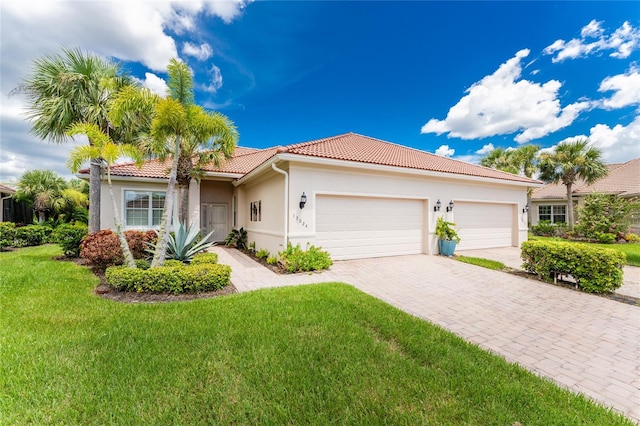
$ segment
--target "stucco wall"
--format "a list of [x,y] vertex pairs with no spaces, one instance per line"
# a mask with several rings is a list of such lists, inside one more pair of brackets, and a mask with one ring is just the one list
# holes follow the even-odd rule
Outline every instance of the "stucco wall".
[[[437,215],[445,215],[446,220],[455,221],[455,207],[452,213],[445,213],[445,207],[451,199],[455,202],[494,202],[511,204],[516,212],[520,212],[526,203],[526,187],[521,187],[481,182],[466,182],[430,177],[412,177],[405,174],[359,171],[336,167],[321,167],[313,165],[291,163],[289,169],[290,176],[289,231],[289,239],[293,244],[300,243],[304,246],[308,242],[314,245],[315,231],[315,199],[318,194],[334,194],[385,197],[405,197],[425,200],[429,207],[425,210],[426,234],[423,239],[427,242],[424,253],[434,253],[437,239],[434,233]],[[516,214],[517,227],[514,245],[519,245],[527,239],[527,222],[526,215]],[[307,196],[307,203],[304,209],[299,208],[300,195],[304,192]],[[440,212],[433,212],[433,206],[439,198],[443,204]]]
[[[114,197],[116,201],[119,216],[124,230],[134,229],[139,230],[155,229],[158,227],[124,227],[124,190],[152,191],[167,191],[167,184],[163,182],[158,183],[144,182],[133,182],[113,181],[113,185]],[[113,204],[110,196],[108,183],[103,182],[101,189],[101,229],[115,229],[115,225],[113,211]],[[174,221],[177,221],[178,192],[176,190],[174,202]]]
[[[238,206],[237,204],[238,226],[242,226],[248,231],[248,243],[256,242],[256,249],[267,249],[271,254],[276,255],[278,251],[283,250],[284,238],[284,219],[283,215],[284,205],[285,176],[274,172],[270,172],[263,180],[249,185],[245,185],[240,188],[237,194]],[[250,203],[261,201],[261,221],[250,221]]]

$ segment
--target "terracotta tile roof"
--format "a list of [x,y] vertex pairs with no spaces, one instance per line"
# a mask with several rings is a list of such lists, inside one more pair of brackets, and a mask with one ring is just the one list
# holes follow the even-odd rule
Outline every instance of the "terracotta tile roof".
[[[477,177],[536,184],[541,182],[532,179],[436,155],[408,147],[352,133],[281,147],[258,149],[237,147],[232,157],[219,167],[206,167],[206,171],[212,173],[224,173],[245,175],[277,154],[282,153],[355,162],[438,172]],[[149,160],[139,170],[132,162],[113,166],[111,170],[112,176],[153,178],[166,178],[171,162],[160,162],[156,160]],[[80,172],[88,173],[88,169]]]
[[5,193],[12,194],[16,192],[13,188],[0,184],[0,192]]
[[470,176],[530,183],[541,183],[533,179],[453,159],[440,156],[423,151],[369,137],[353,133],[348,133],[342,135],[286,146],[286,153],[364,163],[390,166],[447,173]]
[[[634,195],[640,195],[640,158],[623,163],[607,165],[608,171],[608,175],[601,179],[590,185],[581,180],[575,183],[571,194],[578,195],[583,195],[595,192],[599,192],[629,196]],[[566,199],[566,187],[561,183],[555,184],[548,184],[541,188],[535,189],[532,195],[532,199]]]
[[[205,168],[205,171],[212,172],[244,175],[271,157],[276,154],[276,148],[263,149],[259,149],[240,147],[236,147],[232,158],[228,159],[219,167],[210,166]],[[140,169],[132,162],[114,165],[111,169],[111,176],[163,179],[167,177],[171,166],[171,159],[163,162],[153,159],[145,162]],[[88,173],[88,169],[83,169],[79,173]]]

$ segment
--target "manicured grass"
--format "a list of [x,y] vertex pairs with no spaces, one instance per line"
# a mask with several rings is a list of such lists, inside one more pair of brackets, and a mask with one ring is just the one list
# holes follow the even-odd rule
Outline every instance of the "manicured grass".
[[[588,244],[599,247],[613,249],[625,253],[627,258],[626,262],[628,265],[640,267],[640,243],[609,244],[589,243],[581,243],[584,244]],[[557,237],[546,237],[529,235],[529,240],[558,241],[568,243],[574,243],[576,242]]]
[[123,304],[99,298],[91,292],[97,282],[88,270],[70,263],[53,261],[50,256],[60,254],[58,247],[42,246],[0,254],[0,421],[4,424],[323,424],[455,424],[540,425],[557,424],[632,425],[630,421],[482,350],[441,329],[398,310],[347,285],[337,283],[266,290],[205,300],[165,304]]
[[501,270],[505,269],[505,265],[501,262],[498,261],[481,258],[456,255],[454,259],[462,262],[494,270]]

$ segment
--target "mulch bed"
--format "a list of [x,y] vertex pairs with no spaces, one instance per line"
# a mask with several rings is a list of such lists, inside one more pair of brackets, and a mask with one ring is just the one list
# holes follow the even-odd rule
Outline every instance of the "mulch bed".
[[[90,270],[99,278],[100,282],[98,286],[94,289],[94,293],[102,298],[125,303],[158,303],[167,302],[186,301],[200,299],[205,299],[238,293],[237,289],[231,283],[222,289],[216,291],[193,293],[174,294],[172,293],[144,293],[121,291],[110,286],[106,281],[104,270],[89,267]],[[83,259],[77,258],[70,259],[60,255],[56,260],[67,261],[71,261],[79,265],[88,267],[86,263]]]

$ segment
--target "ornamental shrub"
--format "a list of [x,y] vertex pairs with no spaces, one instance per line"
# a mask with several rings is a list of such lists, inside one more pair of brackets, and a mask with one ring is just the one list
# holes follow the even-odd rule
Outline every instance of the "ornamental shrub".
[[48,236],[52,233],[52,228],[41,225],[28,225],[26,226],[16,228],[16,233],[14,243],[16,247],[38,246],[48,242]]
[[523,267],[528,271],[537,275],[547,281],[553,281],[553,277],[559,273],[570,274],[576,279],[577,285],[585,291],[591,293],[603,293],[612,292],[623,284],[623,269],[626,259],[626,255],[616,250],[591,246],[587,244],[546,241],[527,241],[522,244],[521,256],[524,262]]
[[260,250],[256,252],[256,257],[260,259],[265,259],[269,257],[270,253],[267,249],[260,249]]
[[0,222],[0,251],[4,250],[7,247],[13,246],[16,235],[16,230],[15,223],[11,222]]
[[216,253],[208,252],[202,252],[204,253],[199,253],[194,256],[191,262],[191,265],[204,264],[204,263],[209,264],[217,264],[218,260],[218,256]]
[[635,199],[625,199],[615,195],[598,193],[593,193],[586,196],[584,201],[584,205],[577,210],[577,223],[575,229],[579,234],[591,239],[600,240],[599,234],[612,234],[618,239],[622,239],[629,229],[633,215],[640,212],[640,203]]
[[88,235],[88,228],[86,224],[79,223],[74,225],[68,224],[64,224],[60,225],[53,231],[52,238],[55,241],[61,246],[65,256],[70,257],[78,257],[80,254],[80,247],[82,240]]
[[566,225],[563,223],[553,223],[547,220],[539,221],[538,224],[532,226],[531,229],[532,234],[538,236],[563,236],[566,232]]
[[278,253],[281,262],[284,268],[289,272],[299,272],[328,269],[332,265],[332,261],[328,252],[321,250],[321,248],[307,245],[307,250],[302,250],[298,243],[295,247],[289,242],[286,250]]
[[149,269],[129,268],[122,266],[115,266],[107,268],[105,275],[108,284],[117,289],[124,291],[159,293],[191,293],[220,290],[230,283],[231,268],[226,265],[207,263],[201,263],[186,265],[179,261],[169,261],[163,266]]
[[[103,269],[109,266],[120,265],[124,262],[124,259],[118,236],[110,230],[103,230],[88,235],[81,244],[80,257],[86,260],[91,265],[99,269]],[[134,259],[145,259],[148,255],[146,249],[148,243],[152,243],[157,240],[157,236],[154,230],[144,232],[131,230],[124,233]]]

